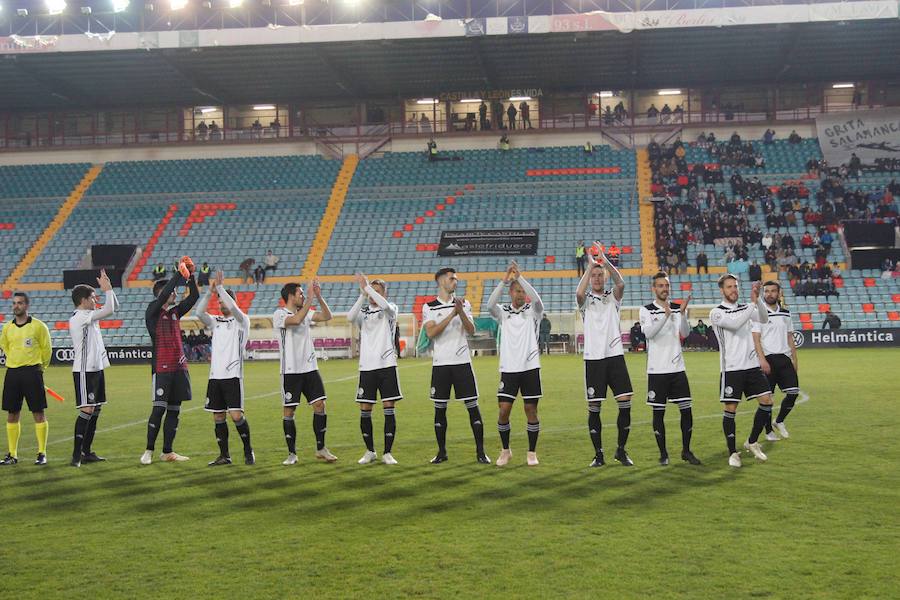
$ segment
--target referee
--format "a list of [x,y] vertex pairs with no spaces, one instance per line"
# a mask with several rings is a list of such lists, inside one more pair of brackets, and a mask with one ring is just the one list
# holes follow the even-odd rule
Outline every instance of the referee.
[[16,292],[13,296],[12,308],[15,319],[4,326],[0,336],[0,347],[5,355],[7,369],[3,385],[2,407],[8,414],[6,426],[9,452],[1,462],[0,466],[17,464],[18,441],[21,433],[20,414],[24,399],[33,415],[38,443],[38,454],[34,464],[46,466],[46,446],[48,435],[48,424],[44,413],[47,403],[42,371],[49,366],[52,351],[49,331],[45,323],[28,315],[29,299],[24,292]]

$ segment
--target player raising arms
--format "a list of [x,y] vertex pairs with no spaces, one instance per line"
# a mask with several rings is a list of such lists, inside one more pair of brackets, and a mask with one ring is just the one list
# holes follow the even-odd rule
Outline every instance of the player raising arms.
[[[255,459],[250,438],[250,429],[244,414],[243,371],[244,350],[250,334],[250,319],[236,304],[233,291],[224,287],[224,273],[219,269],[212,281],[210,287],[197,304],[195,313],[201,321],[212,333],[210,370],[204,409],[213,414],[215,434],[219,449],[219,455],[209,466],[227,465],[232,463],[229,450],[226,412],[230,416],[243,443],[245,464],[254,465]],[[213,316],[206,311],[212,293],[217,295],[222,316]]]
[[[199,291],[193,275],[194,265],[189,257],[184,257],[170,280],[157,280],[153,286],[154,300],[149,304],[144,318],[152,341],[152,379],[153,409],[148,420],[147,447],[140,460],[141,464],[151,464],[155,444],[161,426],[163,430],[163,445],[162,460],[169,462],[182,462],[190,459],[174,452],[173,445],[177,430],[182,402],[191,400],[191,384],[181,337],[180,319],[188,313],[199,298]],[[187,284],[190,294],[176,305],[176,287]]]
[[396,432],[395,403],[402,399],[397,370],[397,356],[394,344],[398,311],[397,306],[386,299],[386,283],[378,278],[370,284],[364,274],[356,273],[356,280],[362,294],[347,314],[347,319],[360,329],[359,377],[357,398],[361,411],[360,428],[367,449],[358,464],[370,464],[377,459],[373,441],[372,408],[380,395],[384,413],[384,450],[381,461],[389,465],[398,464],[391,452]]
[[757,440],[771,416],[772,402],[769,385],[760,368],[760,361],[754,345],[751,321],[763,324],[768,322],[768,312],[759,294],[759,283],[752,284],[749,304],[739,303],[739,284],[736,276],[726,272],[718,281],[723,301],[710,311],[710,319],[720,346],[720,362],[721,372],[720,401],[724,404],[723,429],[729,453],[729,466],[742,467],[741,457],[736,448],[736,425],[735,420],[738,403],[744,395],[747,399],[757,399],[759,403],[749,438],[743,446],[761,461],[768,460]]
[[667,402],[675,403],[679,407],[682,438],[682,460],[694,465],[702,464],[690,450],[693,423],[691,394],[682,354],[682,339],[689,335],[688,308],[691,298],[690,294],[681,305],[669,302],[671,284],[666,273],[659,272],[653,276],[651,289],[655,297],[654,302],[641,307],[639,311],[640,326],[647,339],[648,404],[653,408],[653,428],[660,453],[659,465],[669,465],[664,418]]
[[[773,395],[777,384],[785,395],[773,427],[781,437],[786,439],[790,436],[784,422],[794,406],[799,394],[798,368],[797,351],[793,335],[794,331],[790,311],[780,303],[781,287],[777,281],[767,281],[763,286],[763,297],[766,307],[768,320],[765,324],[753,323],[753,336],[757,354],[760,358],[760,367],[770,383],[770,390]],[[774,441],[778,439],[778,435],[772,433],[772,423],[767,423],[767,440]]]
[[[620,317],[619,313],[625,288],[625,282],[618,270],[601,252],[599,243],[595,241],[594,246],[603,263],[597,262],[591,252],[587,253],[588,267],[581,279],[576,291],[576,300],[584,322],[585,393],[588,404],[588,427],[595,454],[591,467],[599,467],[606,464],[602,446],[600,412],[602,403],[609,387],[618,405],[617,425],[618,429],[617,449],[614,458],[625,466],[633,466],[632,462],[625,449],[631,427],[631,403],[633,390],[626,364],[621,340]],[[612,290],[606,290],[607,280],[612,280]]]
[[[487,310],[500,325],[500,367],[501,379],[498,392],[499,413],[498,420],[498,429],[503,448],[496,462],[499,467],[508,463],[512,455],[509,445],[510,435],[510,414],[517,395],[521,392],[526,417],[529,448],[527,455],[527,464],[532,467],[539,464],[536,449],[540,428],[538,416],[538,402],[542,395],[540,372],[540,350],[538,344],[538,331],[543,312],[543,304],[537,292],[519,271],[518,266],[514,260],[508,268],[505,276],[492,293],[488,301]],[[509,289],[510,303],[500,305],[500,298],[507,285]]]
[[70,465],[80,467],[82,463],[99,462],[105,460],[92,451],[92,444],[102,406],[107,403],[104,370],[110,365],[101,333],[100,320],[111,316],[118,307],[118,301],[105,270],[101,269],[100,276],[97,280],[100,290],[104,292],[103,308],[97,308],[97,294],[92,286],[81,284],[74,287],[70,295],[76,308],[69,320],[69,331],[74,348],[73,375],[75,391],[75,405],[79,412],[75,426],[73,454]]
[[[312,425],[316,441],[315,458],[333,463],[338,459],[325,447],[325,438],[327,421],[326,408],[326,394],[321,376],[317,368],[317,360],[310,329],[316,324],[330,321],[332,314],[322,294],[318,280],[314,279],[307,285],[306,294],[299,283],[286,283],[280,292],[285,304],[274,311],[273,322],[279,344],[281,385],[283,408],[283,431],[289,454],[283,462],[284,466],[297,464],[295,412],[303,395],[313,411]],[[320,310],[312,310],[314,301]]]
[[434,426],[438,445],[438,453],[430,462],[436,464],[448,461],[446,449],[447,418],[446,413],[452,387],[455,399],[465,403],[476,445],[476,459],[479,463],[490,464],[490,460],[485,454],[483,444],[483,424],[478,404],[478,389],[472,365],[467,336],[475,332],[469,301],[454,296],[458,283],[458,276],[455,269],[446,266],[435,273],[435,280],[438,285],[438,298],[423,305],[422,322],[428,336],[434,342],[431,384],[431,398],[435,408]]

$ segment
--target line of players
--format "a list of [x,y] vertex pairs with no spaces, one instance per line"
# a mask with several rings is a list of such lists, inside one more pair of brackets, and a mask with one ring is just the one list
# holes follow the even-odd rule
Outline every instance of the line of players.
[[[209,466],[230,465],[228,416],[243,442],[245,464],[255,464],[249,426],[244,414],[243,350],[249,337],[250,321],[237,305],[219,271],[201,299],[191,259],[185,256],[172,280],[156,281],[145,318],[152,342],[152,411],[148,420],[146,449],[139,462],[151,464],[159,431],[164,432],[161,459],[170,463],[190,460],[173,449],[182,403],[191,399],[191,386],[180,334],[180,319],[192,309],[212,334],[212,355],[204,409],[212,414],[219,455]],[[745,448],[760,460],[767,460],[757,440],[764,430],[770,442],[789,435],[784,423],[798,396],[797,357],[789,311],[781,305],[778,282],[766,282],[762,296],[758,283],[751,288],[749,303],[740,303],[737,277],[727,274],[718,279],[723,301],[709,315],[720,345],[720,400],[724,407],[723,426],[731,467],[742,466],[736,446],[735,413],[742,396],[759,403]],[[589,435],[594,448],[593,468],[606,464],[601,435],[600,408],[609,388],[618,407],[615,460],[626,466],[634,465],[625,448],[630,433],[632,389],[621,341],[619,312],[626,282],[618,271],[601,253],[601,263],[588,254],[589,266],[577,285],[576,300],[584,322],[584,376]],[[542,393],[538,331],[544,308],[538,293],[513,261],[488,300],[487,310],[500,326],[500,367],[498,431],[502,448],[496,463],[500,467],[510,462],[510,410],[519,395],[523,400],[529,446],[525,461],[531,466],[539,464],[536,451],[540,427],[537,407]],[[449,266],[435,273],[438,296],[423,307],[423,326],[434,347],[430,395],[438,450],[431,463],[447,462],[447,409],[452,395],[467,408],[479,463],[491,464],[484,450],[484,430],[467,336],[475,332],[469,301],[455,297],[459,274]],[[326,393],[317,365],[310,328],[333,317],[317,281],[312,279],[305,290],[297,283],[286,284],[280,292],[285,305],[274,312],[273,325],[279,337],[283,430],[288,453],[283,465],[297,464],[295,413],[302,396],[312,409],[317,458],[332,463],[338,459],[326,448]],[[360,408],[360,429],[366,450],[358,464],[376,462],[371,410],[380,398],[384,415],[384,444],[381,459],[385,464],[398,464],[391,451],[396,433],[395,404],[402,399],[394,341],[399,309],[387,299],[387,283],[356,274],[360,295],[347,316],[360,330],[359,379],[356,400]],[[702,464],[690,449],[693,422],[690,391],[680,343],[687,336],[690,294],[682,304],[669,303],[670,281],[662,271],[652,277],[653,302],[640,308],[640,325],[647,338],[648,404],[653,410],[653,429],[660,451],[659,464],[669,465],[664,416],[668,402],[679,406],[683,461]],[[106,403],[104,369],[109,366],[99,324],[120,306],[107,276],[102,270],[97,284],[105,296],[102,307],[93,287],[80,284],[71,291],[75,309],[68,323],[74,349],[73,374],[77,412],[71,466],[103,461],[91,448],[102,406]],[[35,464],[46,465],[46,398],[41,371],[49,364],[49,335],[44,324],[27,314],[28,296],[17,292],[13,302],[14,319],[3,328],[0,345],[8,358],[2,405],[8,413],[9,452],[0,465],[16,464],[20,412],[24,398],[35,417],[40,450]],[[777,384],[786,395],[773,427],[771,398]],[[222,315],[212,315],[206,309],[213,294],[218,298]],[[186,284],[189,295],[179,302],[175,289]],[[500,302],[505,291],[510,301]]]

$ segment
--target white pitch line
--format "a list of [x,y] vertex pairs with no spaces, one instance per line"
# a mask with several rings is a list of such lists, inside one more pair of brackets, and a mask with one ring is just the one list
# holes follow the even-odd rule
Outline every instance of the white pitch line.
[[[121,424],[97,431],[100,434],[107,433],[145,424],[147,423],[147,418],[142,420]],[[280,395],[280,391],[275,391],[248,397],[245,400],[253,400]],[[351,375],[323,382],[327,384],[353,380],[358,378],[358,373]],[[48,446],[72,441],[74,436],[57,439],[47,442]],[[418,364],[399,366],[397,370],[419,367],[428,365],[431,363],[422,363]],[[203,405],[198,405],[182,411],[182,414],[202,409]],[[21,451],[32,451],[37,449],[36,447],[22,448]]]

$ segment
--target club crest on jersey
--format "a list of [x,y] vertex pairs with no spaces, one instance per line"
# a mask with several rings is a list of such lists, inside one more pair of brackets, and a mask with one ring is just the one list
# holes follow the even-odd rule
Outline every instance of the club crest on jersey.
[[656,392],[652,390],[648,392],[648,398],[652,400],[653,398],[654,400],[656,396]]
[[504,382],[502,381],[500,381],[498,389],[502,391],[504,388]]
[[730,395],[734,392],[733,387],[729,386],[726,386],[724,390],[726,395]]
[[430,390],[430,392],[432,396],[436,393],[436,389],[435,387],[431,387]]
[[292,398],[292,393],[290,392],[285,392],[284,395],[284,399],[287,400],[291,400]]
[[357,392],[357,397],[362,397],[364,393],[364,389],[360,387]]
[[33,339],[31,338],[25,338],[24,342],[24,346],[27,348],[31,348],[33,345]]
[[164,395],[164,389],[162,388],[157,388],[156,391],[156,395],[161,397],[162,396]]
[[88,399],[90,400],[94,400],[95,398],[95,394],[91,392],[91,393],[88,394]]

